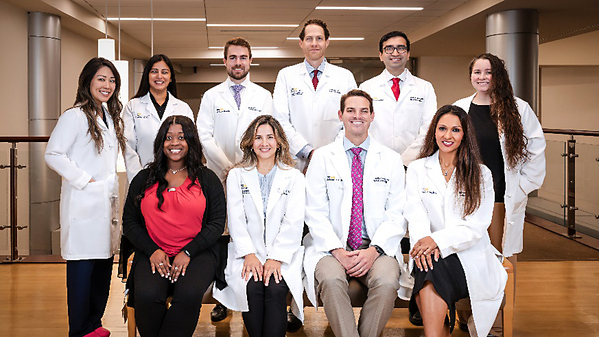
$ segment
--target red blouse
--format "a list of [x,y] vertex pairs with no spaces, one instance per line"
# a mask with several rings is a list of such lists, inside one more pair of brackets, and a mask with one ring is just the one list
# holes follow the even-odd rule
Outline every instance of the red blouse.
[[188,188],[192,181],[188,177],[181,186],[174,188],[168,188],[163,192],[164,202],[160,211],[158,208],[158,199],[156,193],[158,186],[158,182],[145,191],[144,197],[141,202],[141,211],[144,218],[149,235],[156,244],[169,256],[175,256],[199,233],[202,227],[202,221],[206,205],[206,200],[198,183],[190,188]]

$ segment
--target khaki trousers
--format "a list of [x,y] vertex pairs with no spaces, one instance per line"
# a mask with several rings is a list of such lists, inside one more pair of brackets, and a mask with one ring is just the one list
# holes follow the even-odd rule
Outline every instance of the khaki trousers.
[[323,257],[318,263],[315,271],[316,291],[322,301],[327,318],[334,334],[339,337],[378,337],[384,328],[392,313],[397,295],[397,291],[399,287],[399,265],[395,259],[382,254],[375,262],[367,274],[357,279],[361,283],[368,287],[368,296],[361,311],[357,328],[355,322],[355,318],[348,291],[348,282],[350,278],[339,262],[332,256]]

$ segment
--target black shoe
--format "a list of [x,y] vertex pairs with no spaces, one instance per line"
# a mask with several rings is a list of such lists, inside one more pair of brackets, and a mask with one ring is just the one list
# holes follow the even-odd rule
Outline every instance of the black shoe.
[[423,322],[422,317],[419,311],[415,311],[417,312],[410,312],[409,316],[409,320],[413,325],[418,326],[423,326]]
[[214,322],[219,322],[223,320],[227,317],[228,313],[228,309],[223,305],[219,303],[214,307],[214,308],[211,313],[211,321]]
[[287,314],[287,332],[291,333],[296,332],[302,327],[302,323],[300,319],[299,319],[289,310]]

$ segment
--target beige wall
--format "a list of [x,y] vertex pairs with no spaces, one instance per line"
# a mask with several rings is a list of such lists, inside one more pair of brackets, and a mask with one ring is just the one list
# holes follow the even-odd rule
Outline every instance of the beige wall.
[[438,107],[452,103],[461,98],[471,95],[474,91],[470,82],[468,72],[468,67],[473,57],[419,57],[417,65],[418,72],[418,76],[432,83],[436,93]]

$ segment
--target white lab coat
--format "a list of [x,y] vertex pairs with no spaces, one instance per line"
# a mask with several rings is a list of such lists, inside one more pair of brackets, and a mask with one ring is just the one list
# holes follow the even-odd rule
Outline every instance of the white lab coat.
[[200,139],[207,162],[207,167],[216,173],[219,178],[224,181],[227,170],[242,159],[243,153],[239,147],[243,134],[251,122],[259,115],[272,115],[272,98],[270,92],[247,79],[243,84],[246,86],[242,95],[241,107],[238,109],[232,92],[228,85],[228,80],[210,89],[205,93],[201,102],[196,124],[199,132]]
[[264,217],[263,204],[257,169],[233,168],[227,177],[227,205],[229,230],[232,240],[229,244],[229,251],[225,275],[228,286],[222,290],[218,290],[215,285],[213,291],[214,297],[228,308],[238,311],[248,311],[247,294],[247,282],[241,276],[245,255],[252,253],[264,264],[268,258],[282,262],[281,272],[294,299],[292,308],[296,316],[303,321],[303,302],[302,261],[304,249],[301,245],[304,220],[305,194],[305,184],[304,177],[298,170],[288,167],[278,167],[274,177],[268,200],[266,220]]
[[[306,223],[311,231],[304,239],[305,252],[304,263],[305,279],[304,283],[308,297],[316,308],[318,304],[316,296],[314,275],[316,266],[322,257],[329,255],[331,250],[338,248],[346,248],[350,224],[353,187],[349,162],[343,146],[343,139],[338,139],[333,143],[318,149],[314,153],[306,175]],[[378,245],[387,255],[397,258],[400,266],[400,289],[397,294],[406,300],[410,297],[404,293],[406,286],[411,287],[406,273],[407,269],[400,251],[400,241],[405,235],[407,226],[403,214],[405,199],[404,183],[405,172],[401,158],[397,153],[371,138],[364,165],[363,180],[364,224],[372,245]]]
[[147,164],[154,159],[153,147],[155,138],[163,121],[170,116],[175,115],[182,115],[194,119],[192,110],[186,103],[176,98],[171,94],[167,92],[168,96],[168,103],[162,118],[160,119],[148,92],[145,96],[131,99],[124,107],[122,114],[124,125],[124,134],[127,140],[124,158],[126,166],[128,179],[130,183],[137,173]]
[[432,119],[437,109],[437,98],[433,87],[431,83],[414,76],[406,69],[406,77],[397,102],[385,75],[389,73],[385,70],[381,74],[366,81],[359,88],[369,93],[373,99],[373,106],[376,116],[369,131],[373,138],[402,155],[403,163],[407,165],[418,157],[422,145]]
[[[46,164],[62,177],[60,210],[61,238],[61,256],[66,260],[99,259],[109,258],[115,254],[120,240],[120,230],[118,221],[118,182],[116,172],[116,164],[119,147],[111,117],[106,113],[107,127],[100,116],[97,120],[102,134],[104,145],[102,151],[98,154],[94,142],[90,137],[86,114],[79,108],[71,108],[61,115],[51,135],[46,148],[45,156]],[[96,182],[88,182],[93,178]]]
[[[510,169],[505,165],[504,170],[506,185],[504,199],[506,215],[503,240],[503,255],[509,257],[522,251],[523,247],[523,234],[525,211],[529,193],[541,187],[545,176],[546,170],[545,150],[546,144],[542,128],[536,116],[528,103],[521,99],[516,97],[516,102],[521,118],[524,134],[528,140],[527,149],[529,153],[528,161],[519,164],[516,168]],[[475,94],[469,97],[458,100],[454,104],[468,112]],[[506,164],[505,135],[501,133],[500,138],[501,151]]]
[[[357,86],[353,75],[349,70],[327,63],[321,76],[316,91],[314,88],[311,77],[307,70],[304,62],[284,68],[278,72],[273,95],[274,109],[273,115],[281,124],[285,132],[290,145],[290,152],[295,156],[307,143],[316,148],[329,144],[334,141],[342,127],[342,123],[337,115],[340,108],[340,97]],[[296,168],[304,169],[305,161],[298,158]]]
[[[487,231],[492,218],[494,201],[493,182],[490,170],[486,166],[481,165],[484,185],[480,207],[472,214],[463,219],[462,212],[463,198],[455,198],[455,174],[447,185],[439,161],[438,150],[433,156],[416,160],[409,165],[406,180],[407,199],[404,214],[408,222],[411,246],[423,237],[430,236],[438,246],[442,259],[456,253],[464,270],[471,302],[476,333],[480,336],[487,336],[496,317],[502,301],[507,278],[507,274],[500,261],[501,255],[491,244]],[[410,271],[414,265],[413,259],[410,259]],[[470,327],[471,335],[475,336],[473,327]]]

